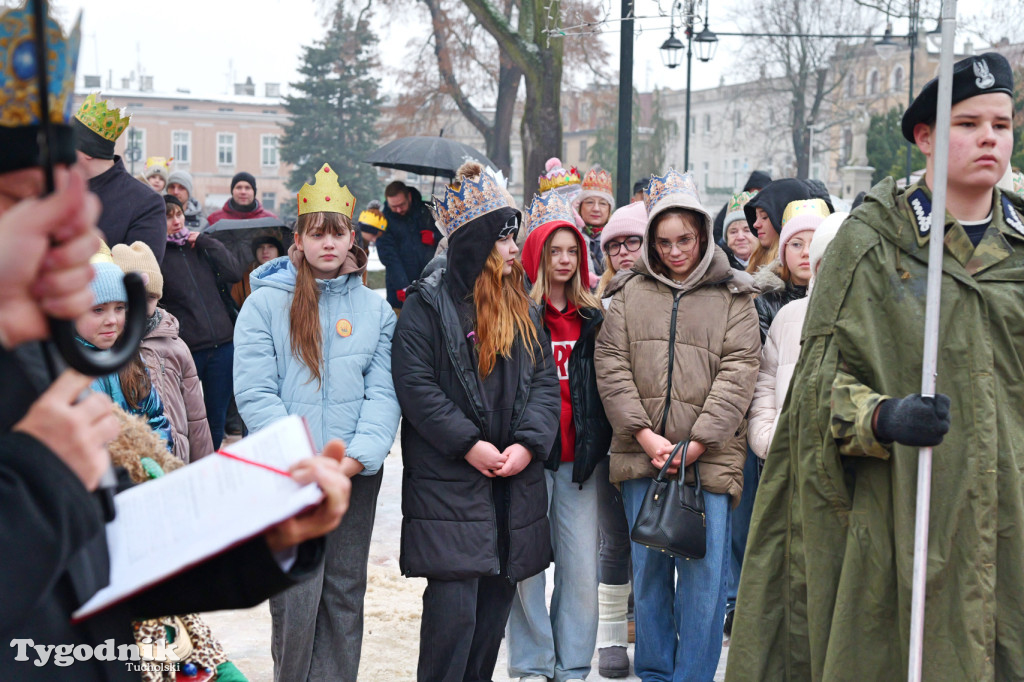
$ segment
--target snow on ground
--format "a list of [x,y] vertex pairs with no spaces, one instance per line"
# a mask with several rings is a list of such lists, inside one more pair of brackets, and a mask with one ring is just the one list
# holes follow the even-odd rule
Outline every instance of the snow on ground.
[[[415,680],[422,593],[427,581],[418,578],[406,579],[399,573],[398,563],[401,522],[401,490],[402,464],[400,446],[397,440],[385,464],[369,556],[363,643],[359,678],[371,682],[394,682]],[[268,605],[264,603],[252,609],[205,614],[208,623],[238,667],[253,682],[273,682],[273,667],[270,650],[271,620]],[[508,682],[506,649],[503,643],[495,671],[494,682]],[[728,651],[725,646],[715,680],[723,680]],[[606,680],[597,673],[596,651],[590,681]],[[549,593],[554,580],[549,567],[548,584]],[[629,654],[632,661],[633,645],[629,645]],[[626,680],[640,680],[632,674]]]

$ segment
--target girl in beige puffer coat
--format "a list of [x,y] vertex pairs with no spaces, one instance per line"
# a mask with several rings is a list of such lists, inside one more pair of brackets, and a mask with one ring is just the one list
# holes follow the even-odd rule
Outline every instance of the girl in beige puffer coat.
[[690,440],[686,464],[698,463],[705,499],[707,551],[704,559],[686,561],[632,544],[637,648],[634,665],[641,679],[712,679],[719,659],[727,588],[731,503],[739,500],[745,454],[745,414],[750,403],[758,370],[761,345],[751,276],[732,269],[724,252],[713,243],[711,218],[701,204],[692,177],[671,171],[663,177],[654,177],[645,195],[649,216],[640,258],[629,275],[615,278],[609,288],[612,299],[595,351],[599,390],[614,432],[611,448],[610,478],[622,484],[624,507],[632,529],[648,486],[678,441]]

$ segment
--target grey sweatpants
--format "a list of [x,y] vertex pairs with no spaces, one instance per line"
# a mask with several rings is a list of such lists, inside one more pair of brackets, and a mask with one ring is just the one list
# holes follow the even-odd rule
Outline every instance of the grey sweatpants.
[[375,518],[376,502],[383,475],[383,467],[376,475],[353,477],[350,505],[338,528],[327,536],[323,568],[311,578],[270,599],[272,620],[272,654],[275,682],[298,682],[328,680],[340,682],[351,682],[357,680],[363,631],[363,605],[367,576],[367,566],[371,534]]

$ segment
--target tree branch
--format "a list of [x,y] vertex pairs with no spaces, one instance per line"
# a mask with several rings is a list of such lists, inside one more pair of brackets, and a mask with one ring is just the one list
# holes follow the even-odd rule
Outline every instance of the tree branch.
[[[463,0],[465,5],[486,30],[493,36],[501,48],[523,71],[538,70],[542,68],[539,59],[531,48],[530,44],[518,33],[512,30],[503,12],[489,0]],[[521,10],[520,23],[522,23],[527,12],[525,7]]]
[[434,42],[434,48],[439,74],[446,90],[450,95],[465,118],[486,138],[492,131],[491,124],[471,102],[462,89],[454,73],[447,43],[444,15],[440,8],[438,0],[421,0],[427,7],[430,13]]

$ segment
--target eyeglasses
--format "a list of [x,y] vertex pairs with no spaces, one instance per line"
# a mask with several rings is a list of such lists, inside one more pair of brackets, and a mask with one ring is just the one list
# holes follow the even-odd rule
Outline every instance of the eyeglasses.
[[631,236],[622,241],[609,241],[605,246],[605,250],[608,255],[613,256],[617,256],[623,247],[629,252],[635,252],[639,250],[643,241],[641,237]]
[[786,249],[795,253],[800,253],[805,247],[808,242],[801,240],[796,239],[792,239],[786,243]]
[[686,236],[674,242],[662,239],[656,240],[656,248],[663,254],[668,254],[672,252],[674,248],[678,248],[682,252],[686,252],[690,251],[698,240],[695,236]]

